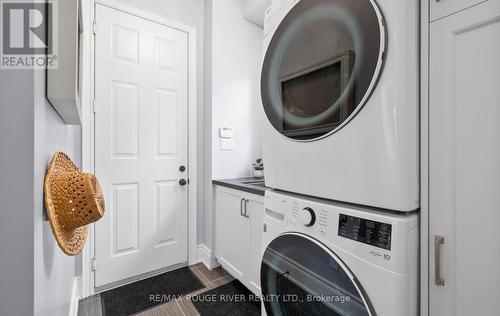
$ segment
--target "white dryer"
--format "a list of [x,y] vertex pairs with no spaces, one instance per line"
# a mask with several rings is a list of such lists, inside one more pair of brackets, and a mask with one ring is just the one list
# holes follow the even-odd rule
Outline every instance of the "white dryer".
[[261,281],[263,314],[278,316],[298,315],[385,316],[416,316],[418,312],[418,220],[417,214],[384,213],[292,195],[275,192],[268,190],[265,197],[265,213],[263,223],[263,254],[261,268]]
[[419,206],[418,113],[418,0],[392,1],[358,0],[274,0],[266,15],[264,30],[265,56],[262,69],[261,84],[262,101],[267,118],[263,127],[263,152],[266,169],[266,187],[318,197],[404,212],[416,210]]

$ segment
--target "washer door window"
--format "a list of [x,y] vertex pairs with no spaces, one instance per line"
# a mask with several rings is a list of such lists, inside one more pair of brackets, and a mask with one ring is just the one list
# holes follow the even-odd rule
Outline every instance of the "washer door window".
[[371,310],[360,286],[352,274],[337,256],[324,246],[313,239],[301,234],[286,234],[278,237],[270,243],[264,254],[261,269],[261,281],[263,300],[267,314],[276,316],[287,315],[313,315],[318,316],[327,315],[365,316],[374,314]]
[[375,85],[382,67],[382,59],[385,43],[385,32],[380,12],[373,0],[317,0],[311,1],[301,0],[285,17],[275,32],[267,50],[263,66],[261,82],[261,92],[265,112],[272,125],[285,136],[299,140],[310,140],[322,137],[339,129],[349,121],[368,99]]

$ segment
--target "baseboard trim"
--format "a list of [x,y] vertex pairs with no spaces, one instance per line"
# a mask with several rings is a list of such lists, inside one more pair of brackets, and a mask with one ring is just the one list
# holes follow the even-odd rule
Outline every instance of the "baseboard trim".
[[70,307],[69,315],[72,316],[77,316],[78,312],[78,304],[81,297],[82,281],[81,276],[79,276],[73,278],[73,282]]
[[220,265],[212,254],[211,250],[205,245],[200,243],[197,247],[197,256],[198,262],[200,262],[204,264],[210,270],[220,266]]

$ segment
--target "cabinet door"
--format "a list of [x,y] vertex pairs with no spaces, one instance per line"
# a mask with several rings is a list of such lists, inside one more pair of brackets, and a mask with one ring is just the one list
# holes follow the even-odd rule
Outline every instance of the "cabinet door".
[[248,218],[247,249],[248,258],[247,261],[247,286],[255,295],[261,295],[260,278],[261,255],[262,249],[262,226],[264,207],[263,197],[254,195],[246,195],[246,205],[247,209],[246,211]]
[[[498,315],[500,308],[500,231],[498,227],[500,220],[500,1],[488,1],[482,4],[432,23],[430,31],[430,68],[429,193],[430,261],[429,300],[430,316]],[[435,236],[444,236],[444,243],[435,243]],[[435,281],[438,276],[443,277],[442,284]]]
[[[432,22],[436,20],[465,9],[471,7],[480,3],[488,1],[488,0],[429,0],[430,2],[430,18]],[[489,0],[490,1],[498,1],[496,0]]]
[[216,219],[215,228],[215,245],[216,257],[223,268],[236,278],[244,283],[246,278],[245,274],[246,266],[246,249],[247,219],[241,215],[241,207],[244,202],[243,197],[239,191],[229,189],[217,186],[216,189],[215,215]]

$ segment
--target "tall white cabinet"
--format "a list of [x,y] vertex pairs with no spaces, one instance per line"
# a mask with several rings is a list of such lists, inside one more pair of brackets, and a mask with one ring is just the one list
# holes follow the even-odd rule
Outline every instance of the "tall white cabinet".
[[422,255],[428,266],[423,268],[424,280],[422,315],[439,316],[500,315],[500,0],[475,1],[471,0],[444,0],[430,3],[428,34],[428,43],[423,45],[428,48],[428,56],[424,56],[424,62],[427,66],[423,98],[423,128],[429,128],[423,134],[423,166],[422,209],[423,229],[427,229],[428,234]]

